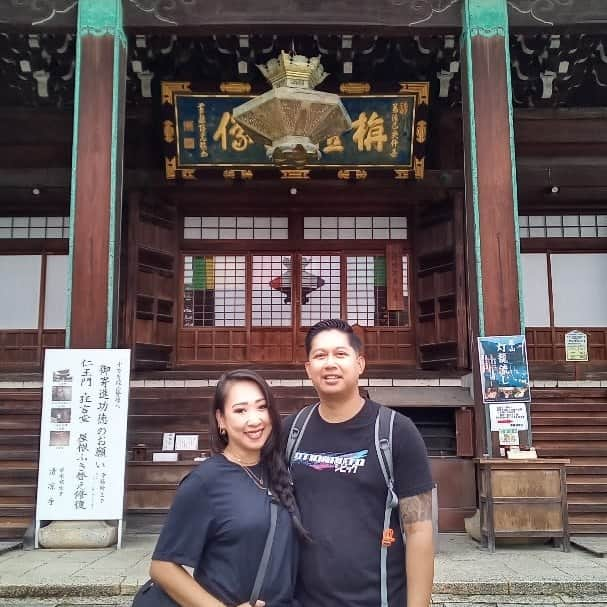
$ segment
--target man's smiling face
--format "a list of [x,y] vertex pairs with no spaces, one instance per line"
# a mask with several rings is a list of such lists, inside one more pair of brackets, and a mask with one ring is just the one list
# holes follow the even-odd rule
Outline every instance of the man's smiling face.
[[358,393],[358,380],[365,367],[364,359],[350,344],[348,335],[338,330],[332,329],[318,333],[312,341],[308,360],[305,366],[308,377],[314,385],[320,397],[331,397],[340,396],[347,399]]

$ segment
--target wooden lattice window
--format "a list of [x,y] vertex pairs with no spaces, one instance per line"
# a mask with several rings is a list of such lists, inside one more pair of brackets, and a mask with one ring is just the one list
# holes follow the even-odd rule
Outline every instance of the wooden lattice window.
[[387,327],[401,327],[409,325],[408,300],[408,256],[402,256],[403,294],[405,305],[404,310],[389,310],[387,305],[388,281],[385,256],[347,256],[347,296],[348,322],[364,326]]
[[233,327],[245,325],[245,301],[246,297],[245,282],[246,274],[245,255],[224,255],[218,256],[206,255],[204,256],[186,256],[184,260],[184,280],[183,325],[187,327]]
[[288,255],[257,255],[252,257],[252,275],[251,279],[252,303],[252,326],[257,327],[289,327],[292,321],[291,274],[292,257]]

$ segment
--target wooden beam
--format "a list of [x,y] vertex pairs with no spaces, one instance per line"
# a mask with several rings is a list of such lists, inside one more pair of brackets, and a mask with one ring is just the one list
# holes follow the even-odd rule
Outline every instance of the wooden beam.
[[[241,33],[254,33],[266,30],[275,33],[296,28],[309,32],[310,28],[328,30],[334,33],[363,31],[368,34],[392,31],[405,34],[407,30],[416,31],[457,32],[461,29],[460,0],[452,0],[397,3],[386,0],[373,3],[345,2],[330,0],[320,3],[265,0],[251,4],[243,0],[227,3],[220,0],[192,0],[188,2],[145,3],[140,0],[124,0],[125,26],[128,31],[148,31],[161,30],[178,32],[215,33],[226,31]],[[559,30],[591,32],[605,32],[607,25],[607,4],[602,0],[570,0],[566,2],[547,2],[543,0],[510,0],[507,5],[511,31],[540,30]],[[5,31],[76,31],[76,3],[72,0],[48,0],[44,2],[21,2],[17,8],[13,3],[0,3],[0,23]]]
[[511,32],[521,32],[527,30],[544,31],[551,30],[555,33],[560,30],[569,33],[574,31],[587,33],[598,32],[604,33],[607,29],[607,3],[603,0],[569,0],[565,2],[557,1],[533,0],[508,0],[508,14]]
[[30,33],[47,30],[58,31],[76,31],[77,2],[73,0],[46,0],[42,2],[31,0],[16,2],[0,2],[0,24],[4,31],[26,31]]
[[254,3],[243,0],[191,0],[187,2],[144,3],[139,0],[124,0],[125,27],[129,33],[159,31],[202,35],[227,32],[243,34],[268,32],[293,34],[301,32],[362,33],[367,35],[392,33],[405,34],[409,32],[444,32],[457,33],[461,27],[460,0],[428,0],[423,2],[379,0],[361,3],[355,0],[326,0],[322,2],[271,0],[260,0]]

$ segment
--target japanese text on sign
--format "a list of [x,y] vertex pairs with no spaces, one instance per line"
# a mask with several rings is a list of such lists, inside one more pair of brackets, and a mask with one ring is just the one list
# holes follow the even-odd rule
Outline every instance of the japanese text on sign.
[[[415,116],[416,95],[408,94],[352,97],[344,98],[343,102],[352,119],[352,130],[337,136],[333,136],[320,143],[322,158],[314,164],[332,166],[350,165],[365,166],[389,166],[410,167],[412,163],[413,128]],[[232,97],[205,95],[177,94],[175,98],[175,117],[177,129],[177,147],[178,167],[260,165],[271,164],[263,145],[253,140],[233,117],[233,108],[248,100],[248,97]]]
[[128,403],[124,388],[129,382],[130,354],[129,350],[48,350],[45,359],[37,511],[37,520],[73,520],[122,519],[122,513],[126,444],[126,426]]
[[489,404],[490,411],[491,427],[491,431],[510,430],[528,430],[528,417],[525,403],[507,403],[505,404]]
[[483,399],[484,403],[503,402],[530,402],[529,377],[525,337],[521,335],[503,336],[478,337],[478,346],[480,371]]

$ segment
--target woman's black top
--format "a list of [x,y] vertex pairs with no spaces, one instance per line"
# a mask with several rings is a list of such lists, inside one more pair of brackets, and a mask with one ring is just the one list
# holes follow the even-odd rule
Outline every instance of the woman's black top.
[[[216,455],[202,462],[180,485],[152,556],[153,560],[166,561],[194,568],[194,578],[209,592],[228,606],[241,604],[249,600],[269,528],[270,520],[270,498],[267,491],[260,489],[240,466],[229,461],[223,455]],[[277,524],[271,555],[259,599],[266,602],[267,607],[292,607],[298,554],[298,544],[290,514],[279,504]],[[251,469],[258,477],[261,470],[257,467]]]

